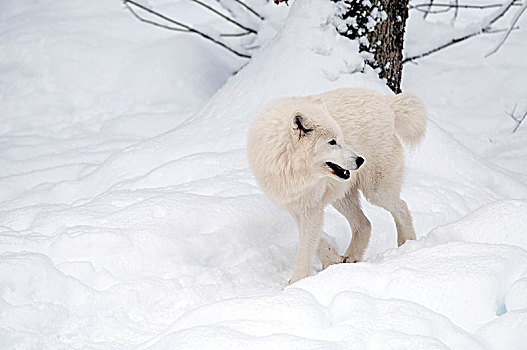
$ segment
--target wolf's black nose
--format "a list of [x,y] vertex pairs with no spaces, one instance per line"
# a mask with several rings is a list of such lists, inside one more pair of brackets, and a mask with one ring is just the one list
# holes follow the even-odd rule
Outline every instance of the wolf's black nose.
[[364,162],[364,159],[363,158],[359,156],[359,157],[356,158],[356,163],[358,169]]

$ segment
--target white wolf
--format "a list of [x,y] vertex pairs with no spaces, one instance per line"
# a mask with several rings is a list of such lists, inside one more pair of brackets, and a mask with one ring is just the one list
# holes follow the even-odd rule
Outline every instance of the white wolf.
[[[248,144],[248,160],[256,178],[267,195],[278,205],[290,213],[299,228],[299,245],[290,284],[312,274],[312,257],[317,254],[324,268],[335,263],[360,261],[369,242],[371,226],[360,206],[358,190],[372,203],[390,211],[395,221],[399,246],[409,239],[416,239],[411,216],[406,204],[399,196],[403,180],[404,168],[404,154],[399,138],[409,146],[416,146],[425,134],[426,118],[424,105],[417,96],[405,93],[394,96],[384,96],[374,91],[348,88],[335,90],[319,95],[296,98],[285,98],[273,102],[257,115],[249,131]],[[324,207],[330,203],[347,218],[352,231],[352,238],[349,246],[342,257],[337,254],[336,249],[320,236],[323,225]]]

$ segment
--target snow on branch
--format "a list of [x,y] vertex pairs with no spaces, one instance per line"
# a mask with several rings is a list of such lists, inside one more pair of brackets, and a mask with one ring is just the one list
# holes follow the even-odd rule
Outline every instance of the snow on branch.
[[[508,0],[501,4],[473,5],[462,5],[453,3],[449,4],[442,4],[431,2],[424,4],[410,5],[410,8],[418,9],[422,7],[446,7],[448,11],[452,8],[471,8],[482,9],[495,8],[499,7],[494,13],[484,19],[479,27],[462,36],[453,39],[437,47],[416,55],[404,58],[402,62],[405,63],[428,56],[445,48],[481,34],[487,34],[501,32],[505,30],[497,30],[492,28],[492,25],[502,17],[514,6],[521,6],[511,22],[510,26],[506,29],[506,33],[495,48],[484,57],[487,57],[496,52],[503,44],[508,37],[511,31],[518,28],[516,25],[518,20],[524,12],[527,6],[527,0],[523,4],[515,0]],[[434,13],[430,10],[420,10],[423,11],[429,11],[429,13]],[[436,11],[435,13],[442,12],[447,12],[445,11]]]
[[[210,34],[164,15],[133,0],[123,0],[123,3],[127,9],[131,12],[133,16],[142,22],[166,29],[176,31],[196,34],[231,52],[240,57],[246,58],[250,58],[251,56],[245,53],[239,51],[231,47],[222,41]],[[254,34],[257,34],[257,31],[244,25],[225,15],[199,0],[189,0],[196,3],[216,15],[240,28],[244,30],[242,33],[220,34],[219,37],[237,37]],[[145,12],[171,24],[166,24],[148,19],[138,13],[135,9]],[[263,19],[263,18],[255,12],[251,11],[254,14]],[[249,8],[246,4],[244,8],[248,9]],[[240,3],[242,1],[234,0]]]

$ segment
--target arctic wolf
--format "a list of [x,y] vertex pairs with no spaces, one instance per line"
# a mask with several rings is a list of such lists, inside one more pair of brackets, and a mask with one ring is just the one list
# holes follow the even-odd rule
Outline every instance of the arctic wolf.
[[[371,226],[360,205],[358,189],[368,201],[389,211],[395,220],[398,245],[402,245],[406,240],[415,238],[411,215],[406,204],[399,196],[403,180],[404,168],[404,155],[400,140],[409,146],[416,146],[425,134],[426,122],[424,105],[417,96],[405,93],[394,96],[384,96],[374,91],[348,88],[331,91],[320,95],[292,98],[284,98],[271,103],[257,115],[249,131],[248,144],[248,160],[255,176],[263,190],[276,204],[290,213],[299,228],[299,244],[290,284],[312,274],[312,257],[317,254],[324,268],[335,263],[360,261],[369,242]],[[352,239],[343,257],[338,255],[336,249],[319,236],[323,226],[324,208],[328,204],[333,205],[348,221],[352,231]]]

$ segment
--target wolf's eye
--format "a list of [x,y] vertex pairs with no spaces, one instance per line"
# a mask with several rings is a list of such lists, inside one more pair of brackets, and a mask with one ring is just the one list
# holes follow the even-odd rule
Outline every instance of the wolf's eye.
[[336,145],[337,143],[335,139],[333,139],[327,143],[331,144],[329,145]]

